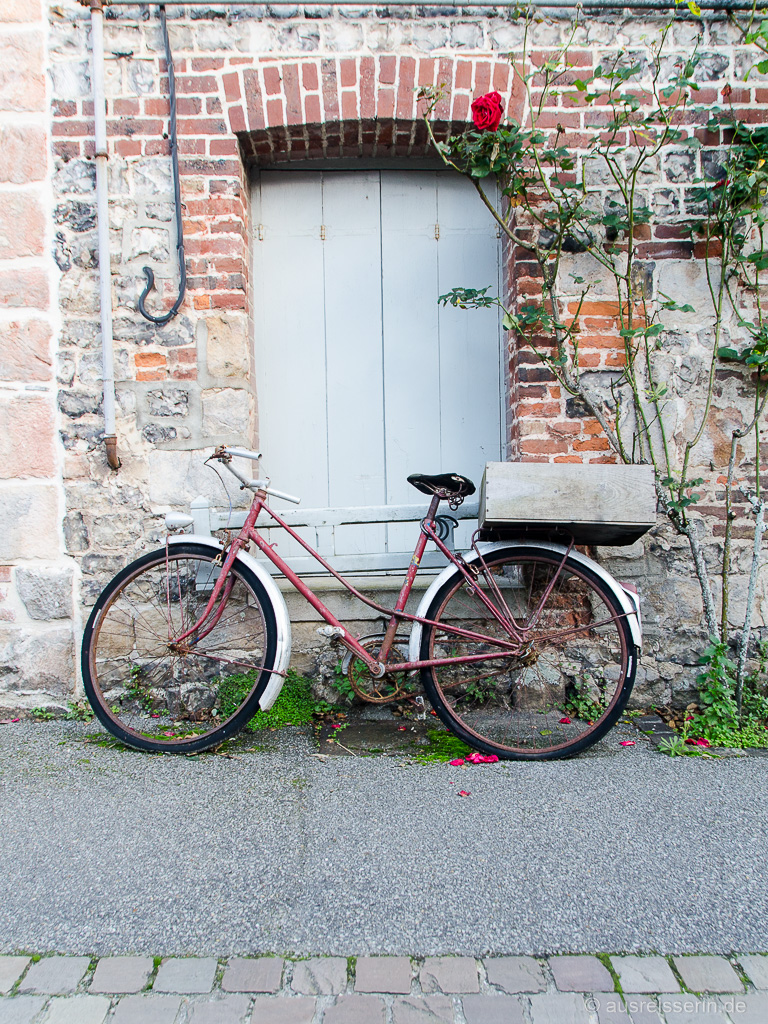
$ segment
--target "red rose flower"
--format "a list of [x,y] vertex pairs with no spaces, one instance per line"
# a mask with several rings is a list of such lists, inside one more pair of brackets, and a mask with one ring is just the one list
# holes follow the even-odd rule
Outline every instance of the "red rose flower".
[[494,91],[478,98],[472,102],[471,106],[473,123],[478,130],[497,131],[503,115],[504,106],[500,94]]

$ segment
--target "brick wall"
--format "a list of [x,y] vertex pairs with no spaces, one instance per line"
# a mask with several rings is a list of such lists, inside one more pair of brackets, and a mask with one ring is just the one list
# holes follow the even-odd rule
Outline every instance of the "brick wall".
[[[520,52],[523,30],[508,10],[436,8],[168,8],[177,77],[181,182],[189,290],[179,316],[162,329],[145,322],[135,311],[145,263],[154,269],[159,288],[146,303],[156,313],[172,305],[177,287],[170,164],[167,147],[168,81],[157,17],[138,8],[108,8],[105,36],[118,449],[124,463],[118,474],[108,470],[102,440],[103,434],[88,10],[69,0],[42,8],[6,0],[0,67],[0,187],[4,194],[0,240],[0,312],[4,342],[0,356],[0,419],[6,519],[0,522],[0,626],[17,646],[47,633],[62,657],[42,687],[50,701],[72,692],[72,631],[110,574],[161,538],[161,513],[211,489],[200,456],[217,442],[256,444],[258,396],[254,394],[249,299],[248,167],[290,159],[422,157],[429,149],[413,87],[446,83],[445,98],[436,110],[439,134],[464,124],[472,98],[495,87],[514,111],[520,106],[505,54]],[[690,683],[700,632],[700,600],[677,541],[661,530],[647,545],[602,553],[610,568],[641,585],[648,640],[639,688],[645,698],[661,700]],[[509,348],[508,449],[511,457],[558,461],[613,460],[598,426],[559,387],[533,353],[513,344]],[[727,21],[678,21],[669,39],[670,56],[687,53],[701,35],[700,105],[712,104],[727,81],[748,119],[762,118],[767,76],[744,79],[748,58]],[[641,254],[653,285],[670,293],[703,294],[701,254],[673,230],[643,239]],[[633,15],[588,17],[578,39],[578,71],[595,66],[606,50],[620,46],[641,50],[655,19]],[[612,296],[598,287],[586,314],[580,357],[598,382],[620,364]],[[701,155],[677,154],[644,183],[651,200],[686,210],[688,180],[702,170]],[[20,646],[0,682],[0,702],[30,706],[42,702]],[[586,140],[587,128],[577,95],[566,92],[544,116],[543,126],[564,125],[572,147]],[[505,251],[507,293],[512,304],[539,290],[535,268],[523,251]],[[681,353],[669,371],[706,348],[706,322],[683,316],[679,326]],[[563,19],[536,24],[533,38],[539,59],[562,40],[570,22]],[[55,607],[36,604],[28,574],[46,572],[63,600]],[[702,447],[702,459],[716,445],[728,402],[724,399]],[[677,614],[674,650],[663,639],[671,608]],[[578,272],[582,257],[574,255],[565,271]],[[21,678],[28,689],[20,696],[11,689]]]

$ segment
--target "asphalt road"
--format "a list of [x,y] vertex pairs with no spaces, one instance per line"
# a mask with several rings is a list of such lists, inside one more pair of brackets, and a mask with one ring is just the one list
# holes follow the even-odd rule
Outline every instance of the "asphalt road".
[[55,722],[0,725],[0,953],[27,950],[98,954],[144,952],[215,954],[282,952],[298,954],[540,954],[570,951],[744,952],[768,950],[768,835],[768,759],[669,759],[654,752],[645,740],[622,748],[618,729],[594,750],[572,761],[540,764],[511,763],[463,768],[408,763],[403,755],[317,760],[309,738],[292,730],[263,739],[249,738],[233,747],[236,758],[151,756],[90,743],[104,734],[94,725]]

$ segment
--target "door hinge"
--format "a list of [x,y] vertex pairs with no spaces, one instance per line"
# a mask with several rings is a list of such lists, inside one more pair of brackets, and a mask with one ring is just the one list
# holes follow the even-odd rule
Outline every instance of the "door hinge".
[[259,241],[264,241],[264,225],[260,223],[257,226],[257,237]]
[[435,223],[434,234],[435,240],[439,240],[440,236],[440,226],[438,222],[436,225]]
[[326,241],[326,227],[324,224],[320,226],[320,239],[324,241],[325,239]]

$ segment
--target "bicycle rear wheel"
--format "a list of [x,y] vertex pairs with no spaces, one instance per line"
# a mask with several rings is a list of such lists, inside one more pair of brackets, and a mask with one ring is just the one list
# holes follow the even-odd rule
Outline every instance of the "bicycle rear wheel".
[[[624,611],[601,579],[578,561],[548,550],[526,546],[498,550],[489,555],[473,589],[458,571],[444,583],[425,615],[438,624],[423,629],[420,658],[426,660],[499,652],[496,660],[423,668],[421,683],[444,724],[469,745],[500,758],[533,760],[561,758],[577,754],[604,736],[620,716],[633,685],[638,656]],[[480,594],[512,621],[523,641],[516,654],[502,654],[514,630],[505,628],[481,600]],[[451,625],[481,635],[483,639],[462,637],[450,631]]]
[[229,578],[232,584],[225,607],[215,624],[179,643],[175,642],[201,617],[221,569],[210,548],[189,543],[151,552],[130,564],[115,577],[98,598],[85,629],[82,653],[82,670],[86,694],[100,722],[123,743],[144,750],[190,753],[215,746],[234,734],[254,716],[275,662],[277,642],[276,618],[269,597],[256,575],[236,561]]

